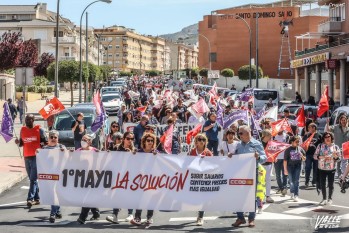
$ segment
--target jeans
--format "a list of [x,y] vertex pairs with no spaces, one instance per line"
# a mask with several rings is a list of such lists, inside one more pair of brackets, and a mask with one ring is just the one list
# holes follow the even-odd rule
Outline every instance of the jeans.
[[313,169],[312,182],[312,184],[316,184],[317,174],[318,164],[318,160],[315,160],[312,155],[308,155],[307,154],[305,164],[306,162],[305,169],[305,183],[308,184],[310,180],[310,177],[311,169]]
[[[120,210],[118,207],[117,209],[113,209],[113,214],[117,217]],[[128,209],[128,215],[132,215],[133,213],[133,209]]]
[[321,188],[322,193],[324,201],[325,200],[327,199],[326,184],[326,177],[328,181],[328,183],[327,181],[329,192],[328,198],[331,199],[332,199],[332,196],[334,188],[334,182],[335,170],[331,171],[327,171],[321,170],[319,168],[318,172],[319,172]]
[[278,161],[274,163],[275,172],[276,176],[277,184],[278,184],[278,188],[281,190],[287,189],[287,176],[284,175],[284,170],[283,161],[285,160],[281,159],[278,159]]
[[23,115],[24,110],[23,112],[24,109],[19,108],[19,119],[21,124],[22,124],[23,118],[22,119]]
[[131,99],[125,99],[125,104],[128,110],[130,107],[131,103]]
[[263,165],[264,169],[265,167],[266,173],[265,181],[266,185],[266,196],[268,197],[270,196],[271,188],[271,180],[270,175],[271,177],[272,164],[268,164],[270,165]]
[[208,140],[207,148],[211,151],[212,151],[214,156],[218,156],[219,155],[218,150],[218,141]]
[[[254,212],[249,212],[248,220],[251,221],[255,219],[256,213]],[[242,212],[237,212],[237,218],[241,220],[245,220],[244,213]]]
[[301,163],[293,165],[288,165],[288,175],[290,183],[290,192],[296,196],[300,195],[299,194],[299,181],[301,169]]
[[76,150],[78,149],[81,148],[81,141],[74,140],[75,151]]
[[204,211],[198,211],[198,218],[203,218],[204,214]]
[[89,211],[91,210],[92,214],[93,212],[93,217],[97,217],[97,216],[99,217],[100,216],[100,212],[98,208],[82,207],[81,212],[79,218],[84,221],[86,221],[86,220],[88,216]]
[[51,209],[50,216],[55,216],[56,214],[60,213],[60,206],[55,205],[51,205]]
[[[141,219],[142,210],[138,210],[138,208],[135,213],[135,218],[137,219]],[[147,219],[151,219],[153,216],[154,211],[152,210],[147,210]]]
[[36,156],[32,156],[28,157],[25,157],[25,165],[27,174],[30,181],[30,185],[28,193],[27,201],[32,200],[39,200],[39,190],[37,178],[37,171]]

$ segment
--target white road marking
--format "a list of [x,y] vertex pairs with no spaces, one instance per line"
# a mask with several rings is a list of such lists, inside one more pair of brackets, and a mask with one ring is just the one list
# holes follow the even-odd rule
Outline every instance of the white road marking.
[[[169,222],[170,221],[171,222],[186,221],[196,221],[197,219],[197,217],[181,217],[179,218],[170,218]],[[205,217],[202,219],[207,221],[210,220],[215,220],[219,217],[217,216],[212,216],[210,217]]]
[[54,225],[66,225],[72,223],[73,221],[64,220],[62,221],[56,221],[55,223],[51,223],[47,220],[44,220],[40,222],[24,222],[16,225],[21,226],[37,226]]
[[27,202],[25,201],[21,201],[23,202],[19,202],[4,204],[0,205],[0,207],[12,206],[17,205],[25,204]]
[[21,189],[29,190],[29,186],[22,186]]
[[306,220],[311,218],[304,217],[297,215],[294,216],[294,215],[283,214],[277,213],[264,212],[261,214],[256,215],[256,220],[274,220]]
[[315,206],[314,205],[310,206],[297,208],[291,210],[285,211],[282,213],[293,214],[300,214],[315,210],[316,209],[321,209],[324,207],[322,206]]

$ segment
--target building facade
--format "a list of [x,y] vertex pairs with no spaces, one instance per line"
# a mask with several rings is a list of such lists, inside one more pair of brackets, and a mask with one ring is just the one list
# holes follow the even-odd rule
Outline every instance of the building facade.
[[[349,15],[349,0],[322,0],[318,1],[319,5],[324,5],[329,7],[329,14],[327,18],[318,24],[318,30],[315,34],[310,32],[302,35],[297,35],[298,41],[316,41],[315,46],[306,47],[300,45],[295,53],[295,58],[291,64],[295,71],[295,75],[296,91],[304,90],[302,94],[307,98],[311,95],[315,94],[315,99],[319,101],[325,85],[329,85],[329,96],[340,101],[340,105],[347,105],[348,80],[349,62],[349,22],[346,20]],[[309,84],[314,78],[316,93],[313,92],[314,88]]]
[[186,45],[182,43],[175,43],[168,41],[166,43],[170,49],[170,69],[173,70],[180,70],[196,68],[198,67],[198,56],[199,50],[197,46],[193,45]]
[[[317,27],[320,22],[326,19],[326,17],[309,14],[302,14],[302,7],[298,4],[309,2],[315,2],[314,0],[304,1],[280,1],[267,4],[250,4],[226,9],[216,10],[210,15],[204,16],[203,20],[199,22],[199,34],[204,35],[199,37],[199,67],[208,67],[211,60],[213,70],[221,70],[225,68],[233,68],[236,74],[239,68],[244,65],[248,65],[251,59],[252,66],[258,59],[258,64],[263,70],[265,75],[271,78],[289,78],[293,77],[291,74],[290,62],[294,57],[294,51],[296,47],[296,40],[295,35],[303,34],[308,32],[317,31]],[[315,42],[311,41],[309,46],[315,46]],[[250,54],[250,44],[251,46],[251,57]],[[258,47],[258,56],[256,55]]]
[[[6,32],[21,32],[23,41],[31,39],[37,41],[39,56],[45,52],[55,54],[56,35],[58,34],[59,40],[58,60],[74,60],[79,61],[80,45],[79,28],[74,25],[69,19],[60,17],[60,26],[57,34],[56,31],[56,13],[47,10],[47,3],[39,3],[35,5],[0,5],[0,35]],[[98,50],[96,40],[92,29],[88,29],[88,35],[89,53],[88,58],[90,63],[97,64],[98,62]],[[82,29],[82,49],[82,60],[86,61],[86,44],[85,29]]]
[[141,72],[153,70],[163,71],[167,70],[169,66],[168,60],[169,48],[165,46],[165,41],[163,38],[150,36],[141,35],[137,33],[132,29],[126,28],[122,26],[112,26],[104,29],[95,29],[94,33],[99,36],[102,49],[103,64],[107,64],[115,71],[141,71]]

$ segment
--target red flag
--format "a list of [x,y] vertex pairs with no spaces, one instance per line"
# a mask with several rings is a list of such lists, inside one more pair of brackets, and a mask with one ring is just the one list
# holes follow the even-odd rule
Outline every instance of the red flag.
[[318,117],[320,117],[326,112],[329,110],[329,102],[328,91],[328,87],[327,85],[322,96],[319,102],[317,114]]
[[64,110],[65,108],[63,104],[55,97],[53,97],[39,112],[41,115],[45,120],[50,116],[58,113]]
[[217,92],[216,88],[217,90],[217,86],[216,82],[215,82],[211,89],[207,92],[211,94],[215,97],[216,95],[217,97]]
[[197,103],[191,106],[194,111],[195,109],[195,112],[201,115],[203,115],[205,113],[210,111],[210,110],[207,105],[204,99],[202,97]]
[[349,141],[347,142],[346,142],[342,144],[343,155],[343,159],[349,159]]
[[147,107],[145,106],[141,106],[143,107],[139,107],[135,110],[137,110],[143,113],[146,111]]
[[286,143],[279,142],[275,141],[269,141],[266,147],[265,152],[267,156],[267,162],[274,162],[276,158],[280,153],[284,151],[289,147],[291,146],[290,144]]
[[217,104],[215,100],[215,96],[213,95],[211,94],[213,93],[208,94],[210,95],[210,101],[211,105],[216,106]]
[[200,133],[202,126],[203,125],[199,124],[195,126],[194,129],[193,129],[187,133],[186,138],[186,143],[189,144],[191,143],[192,138],[193,138],[199,133]]
[[97,115],[100,115],[101,111],[101,105],[100,107],[101,100],[100,95],[98,90],[97,92],[94,96],[93,98],[93,102],[96,108],[96,111]]
[[289,123],[287,118],[285,118],[271,123],[272,131],[272,136],[276,136],[280,131],[286,131],[291,133],[292,135],[293,133],[292,129]]
[[163,135],[160,139],[160,141],[163,145],[163,147],[166,153],[171,154],[172,150],[172,142],[174,126],[172,123],[171,126],[165,131]]
[[315,134],[314,132],[306,141],[305,140],[301,146],[305,151],[307,151],[313,138]]
[[297,126],[300,127],[305,127],[305,119],[306,121],[305,116],[304,105],[302,105],[302,106],[297,117],[295,121],[297,122]]

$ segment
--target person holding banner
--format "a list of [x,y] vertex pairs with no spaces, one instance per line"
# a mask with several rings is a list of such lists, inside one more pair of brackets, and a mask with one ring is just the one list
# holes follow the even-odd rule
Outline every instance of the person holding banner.
[[[331,126],[329,124],[329,117],[325,126],[325,131],[328,132],[332,132],[334,135],[334,143],[340,148],[342,148],[342,144],[348,141],[349,141],[349,135],[348,118],[346,114],[342,114],[339,118],[338,124]],[[338,177],[340,177],[342,173],[344,173],[345,170],[347,166],[348,161],[343,158],[340,158],[342,159],[338,162],[337,171]]]
[[[45,149],[59,149],[62,151],[66,150],[66,147],[63,145],[58,143],[59,133],[59,132],[55,130],[51,130],[49,133],[48,142],[48,144],[42,148]],[[55,205],[51,205],[51,209],[50,213],[49,220],[50,223],[54,223],[56,219],[61,219],[62,217],[62,215],[60,211],[60,206]]]
[[236,139],[236,132],[232,129],[229,128],[226,132],[225,135],[227,141],[222,141],[220,145],[219,146],[219,150],[221,154],[221,155],[231,157],[235,154],[236,147],[238,143],[238,142]]
[[[84,207],[82,207],[81,212],[78,219],[77,218],[77,222],[81,224],[85,224],[85,222],[88,216],[90,209],[93,214],[93,215],[90,220],[98,220],[100,217],[100,212],[98,208]],[[92,138],[91,136],[86,134],[86,135],[83,136],[81,142],[81,148],[79,148],[75,151],[83,151],[85,150],[90,151],[99,152],[99,150],[91,146],[92,142]]]
[[44,129],[39,126],[41,125],[34,125],[35,118],[33,114],[28,114],[25,118],[25,126],[22,127],[20,133],[20,138],[15,140],[15,142],[19,147],[23,147],[23,154],[25,162],[26,171],[30,181],[30,186],[28,191],[27,204],[29,208],[33,205],[37,205],[40,204],[39,189],[37,179],[36,150],[40,148],[47,143],[47,138]]
[[[318,169],[320,181],[320,186],[323,197],[323,200],[319,204],[321,205],[332,204],[332,196],[334,188],[334,179],[336,168],[337,162],[341,156],[340,148],[334,144],[334,135],[329,132],[325,132],[323,135],[321,144],[317,146],[317,148],[314,154],[314,159],[318,160]],[[327,198],[326,187],[328,186],[329,190],[328,199]],[[328,180],[327,185],[326,184],[326,179]]]
[[[202,158],[206,157],[207,156],[213,156],[212,152],[207,148],[208,140],[205,134],[199,134],[195,136],[194,141],[194,146],[188,154],[188,156],[199,156]],[[198,211],[198,215],[196,223],[197,226],[202,226],[204,222],[203,221],[204,211]]]
[[212,112],[211,112],[208,117],[209,118],[205,123],[203,126],[203,133],[204,131],[208,139],[208,141],[207,148],[212,151],[213,151],[214,156],[218,156],[218,145],[219,141],[218,138],[218,134],[221,130],[222,128],[216,121],[217,117],[216,113]]
[[107,134],[105,149],[107,149],[113,147],[115,142],[112,138],[115,133],[120,132],[120,128],[119,123],[115,122],[117,121],[112,121],[114,122],[111,122],[110,127],[110,131],[108,135]]
[[[155,156],[158,152],[156,149],[157,142],[155,134],[145,133],[141,139],[141,149],[137,152],[140,153],[153,153]],[[139,226],[143,223],[141,223],[141,218],[142,210],[137,209],[135,214],[135,218],[133,218],[130,222],[131,224]],[[147,221],[146,219],[145,224],[147,227],[149,226],[153,223],[153,219],[152,219],[154,211],[152,210],[148,210],[147,213]]]
[[107,149],[107,150],[112,151],[116,151],[118,147],[122,142],[123,134],[121,132],[117,132],[113,134],[111,138],[112,140],[112,142]]
[[[114,147],[112,151],[121,151],[125,152],[127,151],[132,153],[136,153],[136,148],[135,148],[133,143],[134,141],[134,134],[131,132],[125,132],[123,136],[121,144],[119,144],[116,148]],[[120,210],[119,208],[114,208],[113,210],[113,214],[112,216],[108,216],[107,215],[106,220],[112,223],[118,224],[119,223],[118,218],[118,214]],[[128,216],[125,220],[129,222],[130,221],[133,219],[133,209],[128,209]]]
[[[239,129],[238,135],[239,135],[241,141],[237,144],[236,153],[237,154],[239,154],[254,153],[257,160],[257,163],[263,164],[267,159],[262,143],[253,138],[251,134],[251,129],[250,127],[246,125],[242,125]],[[237,212],[237,218],[236,222],[231,225],[234,227],[238,227],[242,224],[245,224],[246,222],[243,212]],[[254,212],[250,212],[248,217],[249,227],[255,227],[255,221],[254,223],[256,213]]]
[[288,142],[292,145],[284,151],[284,174],[289,177],[291,198],[293,200],[298,203],[299,189],[299,181],[301,169],[301,166],[302,160],[305,160],[305,156],[306,154],[304,150],[299,146],[300,141],[300,137],[298,136],[292,136]]

